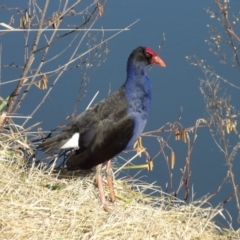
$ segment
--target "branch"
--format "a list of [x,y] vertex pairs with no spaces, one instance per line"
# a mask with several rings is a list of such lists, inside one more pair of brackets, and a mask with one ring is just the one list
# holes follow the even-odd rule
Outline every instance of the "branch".
[[[72,55],[67,63],[57,69],[56,69],[52,71],[44,73],[47,74],[55,72],[61,70],[61,72],[59,75],[52,84],[51,88],[47,91],[40,103],[38,105],[30,115],[32,117],[35,113],[38,110],[45,100],[50,93],[53,87],[58,80],[62,74],[67,68],[69,65],[70,64],[81,58],[88,53],[95,49],[99,47],[103,44],[105,43],[116,36],[135,24],[139,21],[139,19],[137,20],[125,28],[119,31],[108,38],[100,43],[91,48],[82,54],[74,58],[75,52]],[[23,123],[23,126],[27,123],[28,119]],[[36,76],[40,76],[42,74],[36,74]]]
[[[36,35],[32,48],[30,56],[27,61],[24,68],[23,72],[16,88],[12,93],[9,100],[6,111],[7,111],[8,115],[9,113],[13,113],[17,110],[16,106],[15,109],[13,110],[12,110],[17,98],[18,97],[21,90],[26,79],[25,78],[34,60],[34,52],[37,48],[42,31],[42,26],[47,9],[49,1],[50,0],[45,0],[45,2],[41,17],[39,24],[39,30]],[[20,106],[18,105],[17,105],[18,108]]]

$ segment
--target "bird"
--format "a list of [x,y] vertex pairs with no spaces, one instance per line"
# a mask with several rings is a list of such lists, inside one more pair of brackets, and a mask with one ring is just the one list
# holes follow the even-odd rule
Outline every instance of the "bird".
[[107,181],[110,192],[111,201],[115,202],[116,198],[112,178],[111,159],[123,151],[132,148],[142,133],[146,124],[151,102],[151,82],[147,75],[146,66],[153,64],[163,67],[167,67],[165,63],[151,48],[139,46],[131,52],[127,62],[127,75],[126,80],[120,88],[96,104],[81,113],[76,117],[59,133],[51,138],[47,139],[38,146],[47,154],[53,154],[57,149],[76,148],[68,158],[66,162],[67,171],[86,170],[96,167],[95,175],[101,202],[108,211],[111,207],[105,197],[101,173],[102,164],[106,162],[106,171]]

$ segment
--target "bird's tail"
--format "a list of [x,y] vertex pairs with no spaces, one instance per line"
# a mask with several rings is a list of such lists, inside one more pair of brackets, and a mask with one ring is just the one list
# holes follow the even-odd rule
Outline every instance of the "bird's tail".
[[46,153],[50,154],[54,153],[54,151],[60,148],[68,141],[69,137],[69,133],[64,131],[51,138],[47,139],[38,146],[41,149]]

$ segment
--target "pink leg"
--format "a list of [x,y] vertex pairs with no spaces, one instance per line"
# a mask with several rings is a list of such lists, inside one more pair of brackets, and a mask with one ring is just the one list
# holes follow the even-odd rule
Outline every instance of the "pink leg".
[[96,175],[95,175],[98,188],[99,189],[100,199],[103,204],[105,204],[106,201],[104,193],[103,184],[102,178],[101,171],[102,164],[100,164],[96,166]]
[[112,202],[114,202],[116,199],[114,190],[112,178],[113,178],[112,174],[111,163],[111,159],[107,161],[106,166],[106,171],[108,186],[109,186],[110,194]]

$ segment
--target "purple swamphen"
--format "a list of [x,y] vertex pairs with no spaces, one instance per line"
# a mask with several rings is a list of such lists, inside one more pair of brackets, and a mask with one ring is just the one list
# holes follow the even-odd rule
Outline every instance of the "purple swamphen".
[[46,140],[38,146],[45,152],[51,154],[57,149],[70,148],[77,148],[69,157],[66,163],[68,171],[72,171],[81,169],[84,170],[90,169],[96,166],[96,179],[100,194],[101,201],[104,205],[108,204],[105,198],[103,187],[101,172],[101,165],[106,162],[107,179],[112,201],[115,201],[115,195],[112,180],[111,159],[124,150],[131,148],[140,136],[146,124],[151,101],[151,84],[145,69],[146,65],[155,64],[164,67],[166,66],[162,59],[152,50],[147,47],[137,47],[129,56],[127,64],[127,77],[125,83],[116,91],[103,100],[83,112],[79,115],[59,133],[53,137]]

